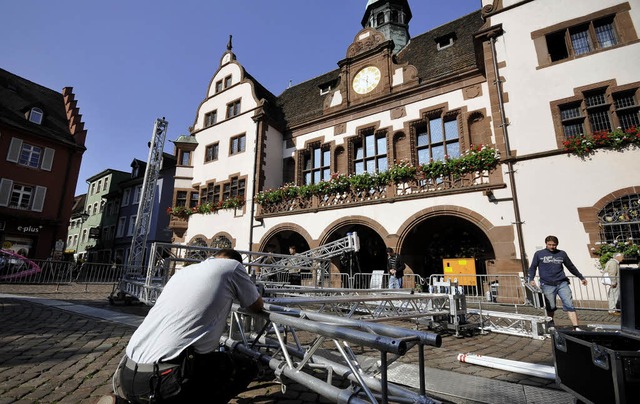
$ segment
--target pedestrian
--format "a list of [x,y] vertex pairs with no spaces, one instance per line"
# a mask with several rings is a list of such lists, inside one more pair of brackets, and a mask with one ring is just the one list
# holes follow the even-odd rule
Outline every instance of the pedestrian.
[[194,402],[225,403],[245,389],[258,373],[257,363],[253,359],[220,349],[220,339],[225,329],[233,301],[252,312],[260,312],[263,307],[262,299],[242,264],[242,257],[236,250],[222,249],[215,256],[177,271],[165,285],[162,292],[142,323],[132,336],[126,348],[126,352],[112,378],[115,395],[103,396],[97,404],[118,403],[189,403]]
[[395,252],[391,247],[386,249],[387,255],[387,270],[389,274],[389,288],[392,289],[398,288],[402,289],[402,283],[404,274],[404,270],[406,266],[403,261],[401,256]]
[[624,255],[621,253],[617,253],[610,259],[609,259],[605,265],[604,271],[606,274],[604,279],[608,279],[608,284],[609,288],[607,293],[609,310],[608,313],[614,315],[620,315],[620,311],[617,310],[617,307],[619,299],[619,274],[620,262],[624,259]]
[[546,313],[551,319],[548,324],[548,328],[554,328],[554,314],[557,309],[556,304],[556,297],[559,296],[562,302],[563,309],[567,314],[575,330],[580,330],[578,322],[578,318],[572,300],[572,293],[569,285],[569,281],[564,272],[564,267],[581,280],[582,285],[587,286],[587,281],[572,262],[565,251],[557,249],[558,243],[558,238],[551,235],[545,238],[545,249],[540,250],[535,253],[528,271],[528,278],[531,285],[536,286],[535,278],[537,269],[539,272],[539,276],[540,286],[545,298]]

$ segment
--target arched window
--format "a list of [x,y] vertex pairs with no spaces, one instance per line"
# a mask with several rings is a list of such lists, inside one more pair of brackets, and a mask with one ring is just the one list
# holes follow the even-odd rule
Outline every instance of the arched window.
[[232,248],[232,243],[227,237],[223,236],[219,236],[212,240],[211,245],[212,248]]
[[384,13],[378,13],[376,17],[376,22],[377,26],[384,24],[385,20],[385,18]]
[[43,110],[39,108],[35,107],[33,107],[29,112],[28,120],[32,122],[39,125],[42,123],[43,114]]
[[[196,248],[194,249],[188,249],[186,255],[188,259],[194,260],[201,261],[205,259],[210,255],[210,251],[201,250]],[[188,245],[192,247],[208,247],[206,240],[200,237],[196,237],[190,241]]]
[[640,194],[631,194],[617,199],[605,206],[598,214],[598,219],[601,233],[600,237],[602,243],[627,242],[632,242],[636,244],[640,242]]
[[396,10],[392,10],[391,13],[391,22],[395,22],[395,23],[399,22],[399,12]]

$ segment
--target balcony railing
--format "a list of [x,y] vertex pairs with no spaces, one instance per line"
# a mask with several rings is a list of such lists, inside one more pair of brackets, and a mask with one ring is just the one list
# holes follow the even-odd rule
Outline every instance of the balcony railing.
[[279,216],[285,214],[296,214],[328,209],[343,208],[358,204],[392,203],[396,201],[437,196],[460,192],[472,192],[495,187],[495,183],[490,186],[490,176],[493,170],[468,173],[457,177],[449,176],[432,179],[413,179],[398,183],[381,186],[377,186],[362,190],[350,189],[305,197],[285,198],[278,202],[271,202],[258,205],[257,217]]

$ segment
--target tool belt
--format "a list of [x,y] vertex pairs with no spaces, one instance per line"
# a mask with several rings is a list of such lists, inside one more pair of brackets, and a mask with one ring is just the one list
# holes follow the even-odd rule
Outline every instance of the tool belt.
[[176,396],[181,392],[182,386],[189,378],[192,366],[193,355],[188,352],[184,352],[177,358],[169,362],[160,362],[148,364],[139,364],[125,356],[119,366],[120,375],[119,379],[120,383],[119,389],[128,400],[134,403],[161,403],[166,400]]

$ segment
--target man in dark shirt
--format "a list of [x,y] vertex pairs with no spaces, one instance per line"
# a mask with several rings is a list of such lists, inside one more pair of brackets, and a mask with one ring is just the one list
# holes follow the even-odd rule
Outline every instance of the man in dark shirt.
[[389,282],[389,288],[402,288],[402,282],[404,274],[405,265],[400,255],[395,253],[392,248],[386,248],[387,256],[387,269],[390,275]]
[[556,297],[559,296],[562,302],[563,309],[567,314],[574,328],[579,331],[578,320],[576,312],[572,302],[572,293],[569,285],[569,281],[564,272],[564,266],[574,275],[580,279],[582,284],[586,286],[588,282],[572,262],[564,251],[557,249],[558,242],[558,238],[554,236],[547,236],[545,239],[546,248],[535,253],[530,267],[528,271],[528,277],[529,281],[532,286],[537,286],[535,282],[536,270],[539,270],[540,287],[545,297],[547,315],[552,318],[548,325],[550,328],[555,326],[553,319],[556,309]]

